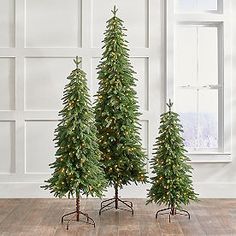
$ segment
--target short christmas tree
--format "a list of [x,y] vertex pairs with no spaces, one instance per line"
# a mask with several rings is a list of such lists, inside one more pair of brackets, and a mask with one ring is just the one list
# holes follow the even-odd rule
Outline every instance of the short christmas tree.
[[166,113],[162,114],[160,122],[159,135],[154,146],[154,156],[151,161],[153,177],[151,177],[151,188],[148,193],[148,198],[147,203],[153,202],[159,204],[164,204],[169,207],[159,210],[156,214],[156,218],[160,212],[169,211],[169,220],[170,222],[170,215],[183,214],[190,218],[190,214],[180,206],[183,204],[186,205],[190,203],[190,200],[197,200],[197,195],[194,191],[192,186],[191,173],[192,167],[186,162],[190,159],[185,155],[186,151],[184,147],[184,140],[181,135],[183,131],[179,119],[179,115],[171,110],[173,104],[170,100],[167,105],[169,109]]
[[[75,61],[76,67],[67,78],[69,82],[65,87],[63,99],[64,108],[59,113],[61,119],[55,131],[55,138],[57,150],[56,153],[56,160],[50,165],[54,170],[50,179],[45,182],[48,184],[42,187],[48,189],[57,197],[72,196],[76,195],[76,211],[67,214],[62,217],[62,223],[65,216],[75,214],[78,222],[80,214],[85,215],[86,219],[86,222],[95,225],[94,221],[86,214],[80,211],[80,196],[81,194],[101,197],[106,183],[104,173],[100,161],[100,152],[97,137],[97,133],[93,111],[90,104],[86,78],[86,74],[79,68],[79,60],[77,56]],[[68,229],[69,222],[68,220],[67,229]]]
[[132,203],[118,199],[118,188],[131,183],[145,182],[147,180],[145,166],[146,157],[141,145],[141,140],[139,136],[139,132],[140,126],[138,122],[138,118],[139,114],[136,93],[134,89],[135,83],[134,72],[129,59],[128,49],[126,43],[123,22],[116,14],[118,10],[114,7],[112,18],[107,21],[107,28],[105,34],[102,59],[98,67],[99,90],[96,96],[95,112],[96,124],[99,134],[99,142],[102,155],[101,161],[104,165],[105,174],[110,186],[114,186],[115,192],[115,197],[102,202],[100,212],[107,210],[114,202],[116,210],[118,207],[118,202],[122,203],[133,213]]

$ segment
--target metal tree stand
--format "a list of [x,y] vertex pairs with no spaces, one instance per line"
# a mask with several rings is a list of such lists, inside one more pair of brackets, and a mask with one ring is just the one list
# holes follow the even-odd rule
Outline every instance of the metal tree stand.
[[[187,210],[179,209],[178,209],[173,206],[169,206],[168,208],[161,209],[157,211],[156,216],[157,219],[158,215],[163,215],[168,214],[169,216],[169,222],[171,222],[171,216],[176,215],[180,215],[187,216],[190,220],[190,214]],[[165,213],[160,213],[160,212],[164,212]],[[164,211],[169,211],[167,212]]]
[[[84,222],[84,223],[93,225],[95,228],[95,223],[93,219],[90,217],[89,217],[87,213],[82,213],[84,212],[80,211],[80,196],[76,195],[76,210],[72,212],[66,214],[62,216],[61,221],[62,225],[64,221],[67,221],[66,229],[68,230],[69,229],[69,225],[71,221]],[[80,214],[81,215],[85,216],[85,220],[83,220],[80,218]],[[73,216],[68,219],[63,219],[66,217],[71,215]],[[72,218],[76,217],[75,218],[75,219]]]
[[[118,187],[119,186],[115,185],[115,197],[110,199],[105,200],[101,202],[101,207],[99,211],[99,215],[101,215],[102,212],[115,208],[116,209],[127,211],[131,212],[133,216],[134,212],[133,207],[133,203],[131,201],[127,201],[121,200],[118,196]],[[120,207],[118,203],[122,203],[126,208]],[[113,204],[114,204],[114,206],[110,206]]]

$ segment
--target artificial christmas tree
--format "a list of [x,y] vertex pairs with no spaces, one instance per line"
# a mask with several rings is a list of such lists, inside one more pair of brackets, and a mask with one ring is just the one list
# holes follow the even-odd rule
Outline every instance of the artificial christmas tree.
[[141,145],[141,141],[139,135],[140,126],[137,119],[139,115],[136,94],[134,87],[135,85],[134,72],[130,63],[127,45],[124,36],[124,32],[123,21],[116,16],[117,10],[115,6],[113,12],[113,17],[107,21],[107,28],[105,34],[103,55],[100,63],[98,67],[98,72],[99,88],[96,97],[95,112],[96,124],[99,135],[99,143],[102,154],[101,162],[104,164],[104,169],[109,185],[114,186],[115,192],[115,197],[102,202],[99,214],[104,211],[114,207],[110,206],[114,204],[116,209],[124,209],[119,207],[119,203],[127,207],[126,210],[133,212],[133,206],[132,202],[121,200],[118,196],[118,189],[132,182],[144,182],[147,180],[145,166],[146,157]]
[[[72,196],[76,195],[76,210],[63,216],[62,219],[62,223],[64,221],[64,217],[75,214],[76,218],[76,222],[80,220],[80,213],[86,217],[86,222],[95,226],[95,221],[86,214],[80,211],[80,195],[83,194],[101,197],[106,183],[103,170],[101,167],[100,158],[100,153],[97,138],[97,132],[92,107],[91,109],[87,86],[86,75],[79,67],[79,60],[77,56],[75,61],[76,67],[67,78],[69,82],[65,87],[63,99],[64,108],[58,113],[62,117],[55,131],[55,138],[57,150],[55,162],[49,165],[54,169],[54,171],[51,178],[45,182],[48,184],[42,187],[48,189],[57,197]],[[70,220],[70,219],[67,224],[67,230]]]
[[160,212],[169,211],[163,214],[169,214],[169,220],[170,222],[170,216],[178,214],[188,216],[190,220],[190,214],[180,206],[183,204],[185,205],[189,204],[190,200],[197,200],[197,195],[192,188],[191,171],[192,167],[186,162],[190,159],[185,154],[186,150],[184,148],[184,140],[181,136],[182,128],[177,114],[171,110],[173,103],[169,100],[168,106],[169,110],[165,113],[161,115],[161,118],[159,132],[159,137],[157,137],[154,147],[154,156],[151,162],[154,176],[150,178],[152,186],[148,193],[148,198],[147,203],[154,202],[158,204],[164,204],[169,206],[156,212],[156,219]]

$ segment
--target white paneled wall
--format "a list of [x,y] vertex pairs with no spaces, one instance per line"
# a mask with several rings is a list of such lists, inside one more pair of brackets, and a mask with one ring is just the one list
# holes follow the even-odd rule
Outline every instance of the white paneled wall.
[[[159,115],[164,110],[165,96],[165,65],[166,59],[165,55],[166,17],[165,4],[167,0],[26,0],[0,0],[0,158],[0,197],[46,197],[50,196],[48,192],[39,188],[50,175],[50,170],[48,166],[54,159],[55,150],[53,141],[55,128],[58,121],[58,112],[62,106],[61,99],[64,87],[67,82],[66,78],[74,67],[72,60],[77,54],[82,60],[82,68],[87,74],[88,84],[91,90],[91,95],[95,95],[97,88],[96,69],[102,54],[101,46],[106,22],[111,16],[111,10],[115,3],[119,9],[118,14],[124,21],[127,30],[127,38],[129,42],[131,62],[136,72],[138,100],[142,114],[140,118],[141,128],[140,132],[144,146],[150,159],[153,145],[159,123]],[[232,163],[193,163],[194,170],[193,175],[194,185],[201,197],[236,197],[236,178],[235,171],[236,165],[235,154],[236,148],[232,149]],[[122,197],[145,197],[147,186],[143,185],[139,186],[131,185],[124,187],[121,192]],[[233,79],[236,74],[236,47],[233,45]],[[232,134],[233,132],[232,147],[236,147],[236,129],[233,121]],[[236,39],[236,22],[232,23],[233,43]],[[232,113],[235,118],[235,98],[232,99],[233,106]],[[233,94],[236,94],[236,85],[232,83]],[[232,9],[236,9],[236,1],[232,1]],[[110,188],[106,196],[110,196],[114,193]],[[235,21],[236,17],[231,17]]]
[[115,4],[119,9],[118,15],[126,22],[125,26],[128,30],[128,34],[127,39],[130,43],[130,47],[135,48],[147,48],[149,44],[149,36],[148,31],[149,27],[148,23],[149,17],[149,0],[122,0],[118,1],[114,0],[92,0],[92,47],[99,48],[102,46],[101,42],[103,39],[103,34],[100,34],[105,27],[107,19],[110,15],[110,11],[103,11],[106,9],[113,9]]
[[0,94],[3,95],[0,99],[0,109],[3,110],[14,110],[15,108],[15,59],[10,57],[1,57],[0,60],[0,69],[1,73],[0,86]]
[[10,174],[15,172],[15,151],[14,153],[15,145],[14,141],[15,135],[15,131],[14,122],[12,121],[4,121],[0,123],[0,128],[1,132],[0,133],[0,141],[1,139],[0,146],[0,153],[2,153],[0,159],[1,163],[0,168],[0,172],[3,174]]
[[37,121],[26,121],[25,126],[26,133],[26,137],[25,144],[26,142],[25,163],[25,173],[30,174],[37,173],[41,174],[50,172],[49,168],[48,163],[54,161],[54,155],[55,151],[54,149],[54,145],[52,141],[54,137],[54,131],[56,127],[57,123],[56,121]]
[[1,32],[0,43],[1,47],[6,48],[10,47],[14,47],[15,43],[14,37],[15,35],[14,27],[15,17],[15,0],[1,0],[0,3],[0,11],[1,19],[0,24]]
[[65,2],[65,0],[26,0],[25,3],[25,46],[28,48],[73,48],[80,47],[81,45],[81,0],[72,0]]
[[[144,147],[150,157],[152,144],[157,130],[157,123],[160,112],[161,99],[162,93],[156,93],[161,87],[160,75],[161,37],[161,18],[162,6],[160,1],[151,0],[24,0],[0,0],[0,98],[0,197],[38,197],[49,196],[48,192],[39,188],[43,181],[49,177],[50,171],[48,164],[54,161],[55,149],[53,139],[58,120],[58,112],[62,107],[61,99],[64,87],[67,82],[66,78],[74,67],[72,59],[77,55],[82,58],[82,68],[87,74],[88,83],[91,90],[91,96],[96,93],[98,86],[96,71],[102,52],[101,48],[106,22],[112,15],[111,10],[115,4],[119,9],[118,14],[124,21],[127,32],[127,38],[129,42],[131,62],[136,72],[138,101],[140,106],[140,110],[143,114],[140,121],[142,127],[140,131]],[[130,186],[123,194],[131,197],[137,190],[145,197],[146,186],[141,186],[141,192],[138,187]]]
[[62,92],[66,83],[68,82],[66,79],[70,72],[74,67],[73,62],[73,58],[61,57],[29,57],[24,60],[25,68],[25,83],[24,81],[25,89],[25,110],[36,110],[47,111],[57,110],[61,108],[61,104]]

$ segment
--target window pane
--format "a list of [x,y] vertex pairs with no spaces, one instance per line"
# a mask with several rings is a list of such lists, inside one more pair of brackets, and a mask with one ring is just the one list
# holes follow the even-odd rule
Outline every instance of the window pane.
[[217,0],[197,0],[197,6],[198,10],[203,11],[216,11],[217,9]]
[[192,11],[196,9],[197,1],[195,0],[176,0],[176,6],[178,10],[183,11]]
[[176,0],[176,7],[178,11],[188,12],[199,11],[216,11],[217,9],[218,3],[217,5],[217,0]]
[[208,90],[203,90],[199,91],[199,107],[198,136],[198,147],[201,148],[217,148],[218,146],[218,90],[210,90],[206,89]]
[[188,89],[176,89],[175,94],[175,111],[179,113],[182,126],[183,125],[184,130],[183,137],[185,140],[185,146],[188,148],[196,148],[198,143],[197,140],[197,92],[196,90]]
[[218,32],[217,27],[203,27],[199,26],[198,29],[198,70],[199,84],[204,85],[214,84],[218,84]]
[[199,90],[195,89],[176,89],[175,94],[175,110],[179,113],[181,122],[183,126],[184,132],[183,137],[185,140],[185,146],[190,150],[214,149],[218,148],[218,90],[203,89]]
[[197,27],[195,26],[185,26],[181,25],[176,28],[175,37],[175,54],[174,58],[175,72],[175,82],[177,86],[186,85],[196,85],[197,81]]
[[218,27],[211,26],[197,25],[180,25],[176,27],[175,36],[175,54],[174,58],[175,72],[175,82],[176,86],[190,85],[193,86],[218,85]]

